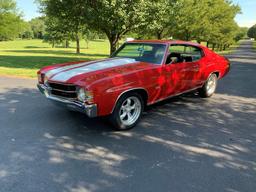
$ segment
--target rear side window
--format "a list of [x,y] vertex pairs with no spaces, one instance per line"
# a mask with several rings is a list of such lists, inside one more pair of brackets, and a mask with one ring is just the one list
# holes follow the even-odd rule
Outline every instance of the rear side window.
[[174,46],[170,46],[170,50],[171,54],[172,52],[177,53],[181,53],[182,55],[185,51],[185,48],[187,48],[183,45],[172,45]]
[[169,49],[170,55],[167,61],[165,62],[170,63],[174,63],[191,62],[195,62],[201,59],[204,55],[203,50],[202,52],[201,48],[194,46],[182,44],[174,44],[169,47]]
[[188,56],[191,56],[192,58],[192,62],[194,62],[200,60],[203,56],[203,52],[200,48],[192,46],[186,46],[185,54]]

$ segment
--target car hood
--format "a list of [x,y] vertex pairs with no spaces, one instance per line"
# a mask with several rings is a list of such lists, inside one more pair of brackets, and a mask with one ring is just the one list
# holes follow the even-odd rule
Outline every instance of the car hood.
[[139,62],[134,59],[128,58],[110,58],[108,59],[88,62],[84,62],[70,65],[61,66],[47,71],[45,75],[49,81],[65,83],[74,83],[78,81],[86,81],[87,84],[102,79],[133,72],[158,66],[153,64],[143,62]]

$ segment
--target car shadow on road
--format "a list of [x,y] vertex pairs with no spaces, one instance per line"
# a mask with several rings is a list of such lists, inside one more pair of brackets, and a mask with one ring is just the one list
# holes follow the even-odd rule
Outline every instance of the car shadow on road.
[[[233,95],[225,91],[220,85],[220,92],[210,99],[201,99],[195,94],[185,95],[168,100],[149,107],[144,114],[142,120],[135,129],[125,132],[119,132],[113,131],[111,126],[100,118],[90,119],[81,114],[70,112],[56,107],[39,94],[37,90],[20,88],[7,90],[0,94],[1,130],[0,139],[8,149],[1,151],[0,176],[1,183],[5,186],[6,191],[10,190],[18,181],[22,179],[22,190],[31,191],[45,191],[45,186],[55,189],[54,191],[138,191],[153,191],[175,189],[179,191],[210,191],[208,184],[215,185],[215,191],[241,191],[245,189],[251,190],[255,188],[255,178],[256,174],[255,165],[255,150],[256,98]],[[233,178],[238,178],[244,183],[242,185]],[[32,181],[36,186],[28,184]]]

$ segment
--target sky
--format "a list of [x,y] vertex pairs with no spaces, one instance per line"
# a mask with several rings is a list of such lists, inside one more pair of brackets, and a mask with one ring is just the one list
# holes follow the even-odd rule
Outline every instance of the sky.
[[[242,14],[237,15],[236,20],[240,27],[250,27],[255,24],[256,24],[256,0],[231,0],[235,3],[238,3],[240,6],[242,10]],[[24,18],[27,22],[28,21],[35,17],[40,16],[40,14],[38,11],[37,4],[34,3],[35,0],[17,0],[17,5],[19,9],[23,12]]]
[[239,26],[244,27],[250,27],[256,24],[256,0],[233,0],[234,3],[238,3],[240,6],[242,10],[242,14],[237,15],[236,20],[239,25]]
[[38,10],[38,6],[35,2],[35,0],[16,0],[18,9],[23,12],[24,19],[27,21],[31,20],[32,18],[40,16],[40,14]]

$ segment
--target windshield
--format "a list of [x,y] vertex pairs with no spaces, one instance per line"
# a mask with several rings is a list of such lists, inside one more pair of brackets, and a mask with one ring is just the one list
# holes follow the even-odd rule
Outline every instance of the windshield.
[[166,45],[164,44],[157,44],[151,43],[153,44],[147,43],[124,43],[119,50],[112,55],[112,57],[132,58],[136,60],[136,61],[147,62],[155,64],[161,64],[166,50]]

